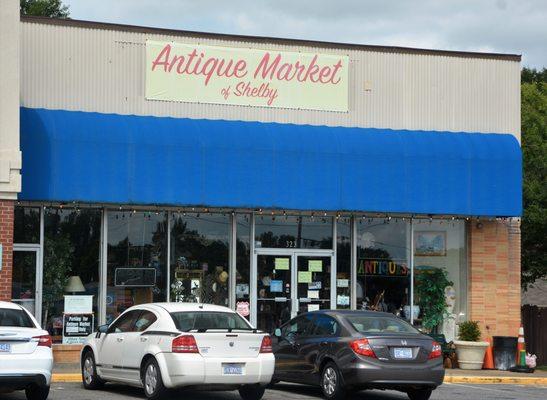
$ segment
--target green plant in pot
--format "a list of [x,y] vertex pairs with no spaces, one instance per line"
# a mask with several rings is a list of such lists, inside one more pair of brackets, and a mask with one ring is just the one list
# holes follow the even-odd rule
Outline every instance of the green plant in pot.
[[415,281],[415,286],[416,302],[420,307],[422,318],[422,325],[425,330],[429,332],[433,331],[436,327],[442,323],[447,313],[447,306],[445,294],[445,288],[454,284],[449,280],[447,271],[443,268],[423,266],[424,267],[416,267],[417,271]]
[[459,367],[462,369],[473,370],[478,370],[482,368],[485,352],[490,343],[481,341],[481,332],[478,321],[466,321],[459,324],[459,329],[458,340],[454,341],[455,344]]

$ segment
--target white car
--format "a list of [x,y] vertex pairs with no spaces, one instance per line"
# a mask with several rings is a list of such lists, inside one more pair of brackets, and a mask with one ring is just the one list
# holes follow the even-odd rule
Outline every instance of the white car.
[[258,400],[262,398],[266,385],[270,383],[274,371],[275,363],[270,336],[253,328],[245,319],[229,308],[213,305],[190,303],[154,303],[131,307],[122,314],[109,326],[101,326],[97,333],[89,336],[82,350],[81,359],[83,384],[86,389],[98,389],[107,381],[119,382],[142,387],[148,399],[159,399],[167,389],[186,387],[194,389],[219,390],[238,390],[243,400]]
[[24,389],[28,400],[43,400],[47,399],[49,392],[53,366],[52,341],[47,331],[41,329],[34,317],[25,309],[17,304],[0,301],[0,393]]

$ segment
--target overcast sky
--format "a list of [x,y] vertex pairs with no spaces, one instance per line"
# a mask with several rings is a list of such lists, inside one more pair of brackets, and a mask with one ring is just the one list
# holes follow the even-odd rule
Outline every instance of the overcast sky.
[[547,67],[547,0],[334,0],[63,0],[70,8],[71,18],[87,20],[197,31],[294,38],[366,44],[402,46],[426,48],[523,54],[523,66],[539,68]]

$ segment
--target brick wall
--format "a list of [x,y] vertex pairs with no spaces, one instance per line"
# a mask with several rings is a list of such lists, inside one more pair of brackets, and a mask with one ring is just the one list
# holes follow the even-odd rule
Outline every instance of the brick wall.
[[521,304],[520,273],[521,268],[520,249],[520,223],[517,219],[508,221],[481,221],[483,227],[478,227],[476,222],[468,222],[469,273],[469,319],[479,321],[484,338],[495,335],[508,336],[517,336],[521,320],[520,308]]
[[2,267],[0,271],[0,300],[11,300],[12,280],[13,236],[14,208],[14,202],[9,200],[0,200],[0,242],[2,245]]

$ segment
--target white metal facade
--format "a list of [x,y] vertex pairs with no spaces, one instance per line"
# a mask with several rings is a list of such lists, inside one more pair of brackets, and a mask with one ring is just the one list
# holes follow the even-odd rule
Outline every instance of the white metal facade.
[[[350,48],[304,45],[298,42],[272,40],[268,42],[207,35],[197,38],[183,32],[167,36],[163,31],[147,33],[125,30],[121,27],[76,26],[44,23],[37,20],[23,20],[21,24],[21,105],[25,107],[86,111],[106,113],[273,122],[302,124],[461,132],[508,133],[520,139],[520,63],[517,59],[480,55],[474,57],[456,53],[408,52],[354,47]],[[350,74],[349,113],[174,102],[148,101],[144,98],[145,43],[147,39],[188,43],[335,54],[348,54],[350,58]]]

